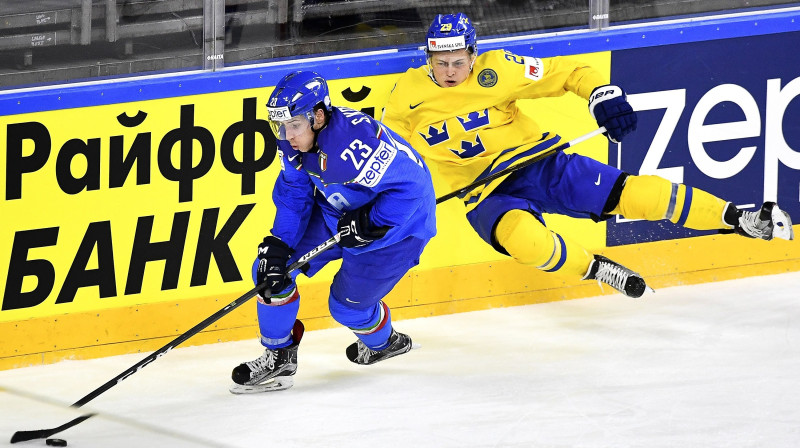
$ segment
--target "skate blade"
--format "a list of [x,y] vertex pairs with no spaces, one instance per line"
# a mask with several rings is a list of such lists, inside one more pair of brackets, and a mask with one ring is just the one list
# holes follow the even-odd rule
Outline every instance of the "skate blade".
[[368,363],[357,362],[356,360],[358,352],[357,343],[350,344],[346,350],[346,355],[349,360],[354,363],[358,365],[373,365],[398,356],[402,355],[411,351],[412,350],[421,348],[421,344],[418,343],[412,340],[410,348],[407,351],[396,353],[394,355],[381,359],[377,361],[372,361]]
[[232,383],[228,390],[234,394],[252,394],[277,391],[287,389],[293,386],[293,377],[279,377],[269,382],[253,385],[244,385]]
[[794,240],[794,234],[790,216],[784,211],[780,209],[775,205],[772,209],[771,215],[774,226],[773,231],[773,237],[788,240]]

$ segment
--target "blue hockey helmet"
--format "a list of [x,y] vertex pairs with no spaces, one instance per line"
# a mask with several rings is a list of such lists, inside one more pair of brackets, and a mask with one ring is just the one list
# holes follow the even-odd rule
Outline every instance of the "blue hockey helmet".
[[466,49],[473,55],[477,55],[477,45],[476,30],[472,24],[470,19],[463,13],[455,14],[440,14],[436,16],[429,28],[427,34],[427,52],[446,51],[451,51],[461,49]]
[[[270,126],[277,137],[282,140],[286,140],[286,123],[290,121],[303,125],[307,122],[309,126],[314,124],[314,109],[318,106],[330,113],[332,108],[328,86],[324,78],[320,75],[311,71],[296,71],[286,75],[276,85],[267,103]],[[292,120],[292,117],[304,117],[305,121]]]

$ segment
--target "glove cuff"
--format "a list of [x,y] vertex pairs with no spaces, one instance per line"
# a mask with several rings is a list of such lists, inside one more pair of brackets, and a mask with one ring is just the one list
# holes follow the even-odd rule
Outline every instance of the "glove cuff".
[[263,248],[272,248],[273,256],[284,257],[288,259],[295,251],[291,248],[283,241],[276,237],[271,235],[265,237],[263,241],[259,246],[259,254],[261,254]]
[[596,106],[607,100],[620,97],[625,101],[626,97],[624,90],[618,86],[609,84],[607,85],[596,87],[589,96],[589,101],[588,105],[591,116],[596,120],[598,119],[595,112]]
[[269,235],[263,239],[263,244],[269,245],[272,246],[276,246],[286,250],[289,251],[291,250],[289,246],[284,242],[275,236]]

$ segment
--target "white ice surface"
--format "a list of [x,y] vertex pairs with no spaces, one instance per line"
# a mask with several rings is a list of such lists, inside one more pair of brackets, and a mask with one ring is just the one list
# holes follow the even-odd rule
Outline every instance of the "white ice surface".
[[[644,447],[800,447],[800,272],[717,283],[663,289],[636,300],[617,295],[401,321],[395,325],[423,347],[375,366],[355,366],[344,357],[344,348],[355,339],[345,328],[307,332],[300,349],[295,386],[287,391],[237,397],[227,391],[232,367],[261,353],[257,340],[175,349],[78,410],[61,408],[19,396],[7,390],[32,392],[65,404],[71,404],[140,360],[141,354],[0,371],[0,418],[0,446],[6,445],[14,431],[53,428],[91,409],[101,414],[59,434],[72,447],[165,447],[188,446],[270,447]],[[13,446],[46,446],[41,439]]]

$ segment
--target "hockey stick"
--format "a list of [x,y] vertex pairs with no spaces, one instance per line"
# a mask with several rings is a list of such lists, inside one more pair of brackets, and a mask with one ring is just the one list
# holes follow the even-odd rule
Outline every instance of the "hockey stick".
[[[154,361],[232,311],[256,295],[259,290],[266,287],[266,282],[258,285],[226,306],[164,346],[149,355],[137,363],[71,405],[72,407],[79,408]],[[18,431],[13,434],[10,443],[14,443],[38,439],[44,439],[74,426],[90,418],[96,414],[85,414],[55,428],[26,431]],[[288,267],[287,272],[293,272],[321,253],[332,247],[340,241],[342,234],[338,233],[310,251]]]
[[544,151],[529,159],[519,164],[509,167],[471,183],[466,186],[436,199],[436,204],[438,204],[458,196],[465,194],[474,189],[513,172],[526,167],[558,152],[566,149],[602,133],[606,132],[605,127],[601,127],[593,131],[570,141]]

